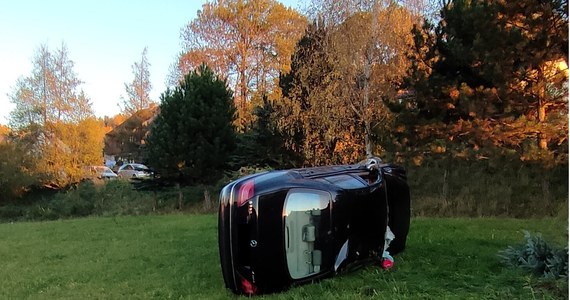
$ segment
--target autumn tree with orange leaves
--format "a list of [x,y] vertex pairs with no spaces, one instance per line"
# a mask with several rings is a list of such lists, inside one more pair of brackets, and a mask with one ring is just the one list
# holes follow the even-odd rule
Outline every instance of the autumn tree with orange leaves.
[[11,100],[15,105],[15,109],[10,113],[10,124],[13,131],[13,141],[25,157],[27,161],[31,161],[28,171],[39,179],[39,185],[55,188],[63,187],[81,180],[83,167],[102,163],[103,136],[104,134],[103,123],[96,119],[89,100],[81,88],[82,81],[78,78],[73,69],[74,63],[69,57],[67,48],[64,43],[61,48],[51,52],[48,47],[43,44],[37,51],[33,62],[33,70],[31,75],[18,79],[16,86],[10,96]]
[[345,163],[357,161],[369,155],[382,155],[384,151],[381,142],[391,128],[393,116],[385,102],[395,101],[401,83],[409,65],[406,55],[407,46],[412,42],[411,28],[416,19],[409,8],[391,1],[312,1],[317,10],[314,14],[318,19],[309,29],[297,46],[291,72],[283,75],[281,81],[284,97],[277,120],[287,139],[287,145],[305,156],[305,165],[314,165],[326,163]]
[[184,45],[184,51],[179,60],[179,74],[185,74],[205,63],[217,74],[226,79],[234,92],[234,98],[239,116],[236,121],[239,128],[244,129],[251,121],[251,114],[256,98],[261,104],[261,97],[274,91],[275,85],[280,72],[288,72],[290,65],[290,58],[295,44],[304,31],[307,22],[304,16],[274,0],[216,0],[205,3],[195,19],[188,23],[182,30],[181,34]]

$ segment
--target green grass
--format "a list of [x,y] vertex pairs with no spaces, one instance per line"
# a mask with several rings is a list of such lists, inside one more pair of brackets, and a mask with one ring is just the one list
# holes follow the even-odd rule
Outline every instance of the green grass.
[[195,297],[200,298],[213,296],[224,297],[218,261],[216,221],[213,215],[203,215],[179,216],[160,216],[105,218],[94,218],[34,223],[1,224],[0,229],[0,258],[0,299],[53,298],[62,299],[100,298],[111,299],[134,298],[164,298]]
[[[224,288],[219,263],[217,244],[216,215],[183,215],[94,218],[43,222],[0,224],[0,299],[170,299],[222,299],[235,297]],[[488,218],[482,219],[426,219],[413,219],[407,250],[396,258],[395,267],[389,271],[383,271],[376,265],[314,284],[296,287],[284,293],[260,297],[264,299],[516,299],[552,299],[568,297],[565,283],[543,281],[519,271],[502,267],[496,253],[510,245],[524,243],[522,230],[542,233],[545,240],[556,245],[567,245],[567,220],[556,219],[524,220]]]

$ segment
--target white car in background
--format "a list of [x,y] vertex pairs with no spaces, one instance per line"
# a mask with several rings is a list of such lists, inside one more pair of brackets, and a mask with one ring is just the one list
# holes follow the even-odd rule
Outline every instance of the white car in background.
[[122,178],[141,178],[148,177],[152,175],[152,171],[146,166],[142,164],[136,163],[127,163],[120,166],[117,172],[118,176]]
[[104,166],[89,166],[84,168],[84,178],[87,179],[97,179],[110,180],[115,179],[119,176],[108,167]]

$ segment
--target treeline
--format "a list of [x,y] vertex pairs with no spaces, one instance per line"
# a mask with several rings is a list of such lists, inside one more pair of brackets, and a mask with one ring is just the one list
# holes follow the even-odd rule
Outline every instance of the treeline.
[[94,114],[91,101],[81,87],[83,83],[74,71],[74,63],[66,46],[63,42],[60,48],[51,51],[46,44],[38,48],[32,61],[32,73],[19,78],[9,96],[15,107],[10,113],[8,126],[0,125],[0,204],[17,200],[32,191],[41,189],[64,190],[77,184],[86,177],[86,167],[103,164],[104,139],[105,134],[124,121],[130,113],[154,104],[148,97],[150,88],[146,47],[143,51],[141,61],[133,64],[134,81],[124,84],[128,97],[122,99],[122,113],[113,117],[98,118]]
[[[499,156],[551,166],[567,163],[568,133],[567,109],[568,105],[568,9],[567,1],[519,1],[512,3],[497,1],[444,1],[437,17],[432,15],[423,1],[311,1],[307,14],[311,20],[304,32],[292,32],[290,27],[279,27],[281,23],[298,24],[302,21],[297,16],[288,22],[270,23],[278,17],[242,20],[243,15],[269,16],[279,4],[268,1],[245,1],[243,7],[232,1],[205,4],[203,12],[183,29],[186,52],[180,58],[180,70],[205,63],[229,83],[239,115],[235,123],[238,132],[267,138],[260,147],[263,151],[274,150],[270,155],[253,155],[260,160],[276,160],[296,166],[352,162],[372,152],[398,162],[414,161],[417,165],[431,157],[448,157],[469,160],[483,160]],[[292,50],[277,47],[279,38],[287,33],[300,36]],[[275,61],[286,61],[278,53],[292,53],[288,67],[273,68]],[[247,51],[237,53],[230,48],[219,48],[228,44]],[[266,39],[269,28],[274,32],[273,39]],[[269,57],[257,51],[268,51],[276,55]],[[282,157],[287,151],[294,153],[292,157]],[[243,59],[250,63],[235,63]],[[235,35],[245,38],[236,40]]]
[[[146,163],[159,172],[164,180],[182,185],[210,184],[222,178],[225,172],[245,167],[283,168],[355,162],[372,153],[409,168],[413,197],[426,205],[421,211],[444,214],[486,215],[482,207],[495,207],[491,214],[520,215],[547,199],[548,214],[555,212],[567,197],[568,133],[568,1],[444,1],[434,16],[421,1],[312,1],[309,10],[303,15],[272,0],[207,2],[195,19],[182,29],[183,50],[173,74],[173,87],[161,95],[160,111],[145,142]],[[8,161],[6,171],[21,174],[6,195],[15,195],[30,183],[26,179],[33,167]],[[14,151],[21,153],[23,162],[32,151],[13,150],[21,144],[15,142],[1,145],[9,158]],[[14,137],[27,135],[16,127]],[[55,177],[60,168],[49,173]]]

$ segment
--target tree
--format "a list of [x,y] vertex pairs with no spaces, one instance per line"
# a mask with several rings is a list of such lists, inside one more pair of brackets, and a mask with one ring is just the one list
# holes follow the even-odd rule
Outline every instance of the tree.
[[217,179],[222,173],[235,146],[235,129],[233,123],[235,116],[235,108],[232,98],[232,92],[226,87],[226,83],[214,74],[209,67],[204,65],[186,75],[183,81],[173,90],[168,90],[161,95],[160,113],[154,121],[149,135],[146,141],[149,165],[158,171],[162,177],[172,178],[181,183],[207,183]]
[[63,43],[62,48],[53,53],[45,46],[40,47],[33,62],[33,70],[30,76],[18,79],[16,87],[10,96],[12,101],[16,106],[10,115],[10,123],[14,131],[15,141],[28,159],[35,162],[30,172],[34,176],[41,179],[43,185],[58,188],[80,180],[82,167],[87,165],[100,164],[102,160],[102,132],[103,124],[93,121],[94,117],[90,102],[80,88],[81,82],[73,71],[74,62],[69,59],[67,49]]
[[398,85],[402,80],[408,65],[405,55],[408,44],[412,41],[410,31],[414,20],[412,15],[406,8],[391,2],[386,3],[375,1],[350,1],[324,1],[320,3],[318,16],[323,16],[312,27],[298,45],[293,59],[291,72],[282,77],[284,101],[279,127],[289,136],[288,145],[305,155],[306,163],[310,164],[351,162],[360,159],[366,155],[377,154],[382,149],[379,145],[373,146],[390,126],[391,113],[385,103],[396,100]]
[[4,125],[0,124],[0,143],[4,142],[4,141],[7,137],[11,131],[9,127]]
[[255,107],[253,111],[254,121],[244,132],[238,134],[238,141],[236,150],[232,156],[232,164],[235,167],[250,166],[262,167],[281,168],[294,165],[294,154],[285,147],[284,142],[284,137],[280,134],[275,117],[275,108],[268,98],[264,95],[262,104]]
[[254,94],[262,95],[267,94],[272,90],[280,72],[288,72],[293,47],[305,28],[306,20],[302,15],[274,0],[217,0],[204,4],[196,19],[185,26],[181,33],[185,49],[181,57],[179,66],[184,74],[204,63],[226,79],[235,92],[235,101],[239,114],[238,124],[242,129],[250,120],[250,114],[253,107],[251,101]]
[[25,149],[20,149],[16,143],[6,143],[0,142],[0,205],[13,200],[22,195],[28,188],[30,186],[37,183],[38,179],[33,176],[30,171],[33,167],[33,162],[25,154]]
[[57,121],[77,122],[94,114],[90,103],[83,91],[78,89],[83,82],[79,80],[73,70],[74,62],[69,59],[67,47],[63,45],[52,54],[46,45],[40,46],[33,61],[33,70],[31,76],[17,79],[15,88],[10,96],[11,100],[15,104],[15,108],[10,115],[10,127],[16,130],[37,126],[42,127]]
[[381,148],[373,145],[375,139],[374,132],[378,132],[384,135],[390,124],[392,116],[385,102],[392,102],[397,100],[397,92],[409,66],[406,56],[406,52],[412,41],[410,32],[414,23],[414,16],[404,7],[392,1],[372,1],[367,8],[357,8],[356,12],[348,17],[337,27],[329,50],[335,58],[337,68],[343,80],[339,82],[340,88],[339,94],[342,101],[339,105],[350,107],[355,113],[359,127],[363,129],[365,152],[367,156],[380,154]]
[[148,108],[153,102],[150,98],[150,93],[152,89],[152,85],[150,81],[150,74],[149,70],[150,64],[148,61],[147,56],[148,49],[146,46],[143,50],[140,61],[136,62],[132,65],[132,70],[134,77],[131,83],[125,83],[125,90],[127,94],[127,98],[123,100],[123,105],[121,108],[122,113],[130,116],[142,109]]
[[[344,162],[345,150],[336,147],[337,143],[350,142],[353,137],[347,131],[354,127],[354,116],[350,116],[351,110],[345,106],[334,106],[341,101],[336,99],[335,88],[340,79],[334,65],[333,57],[327,51],[330,32],[319,23],[314,23],[308,27],[306,33],[298,43],[292,60],[291,71],[281,76],[280,83],[284,99],[275,103],[274,118],[281,133],[285,139],[285,146],[293,152],[302,155],[301,165],[319,165]],[[341,149],[342,153],[334,153]]]
[[[532,114],[537,124],[538,129],[536,133],[538,147],[543,150],[547,150],[549,141],[558,139],[558,134],[553,135],[549,134],[549,128],[541,128],[548,127],[547,112],[553,113],[566,112],[568,108],[568,15],[568,0],[554,0],[538,2],[528,1],[506,2],[498,8],[498,23],[500,27],[519,36],[515,49],[520,50],[522,55],[518,55],[517,67],[513,72],[520,87],[515,89],[518,95],[524,97],[525,103],[530,108],[530,113],[527,107],[524,112],[528,116]],[[559,66],[564,63],[563,67]]]
[[[464,155],[464,150],[477,150],[481,147],[507,149],[519,152],[522,159],[531,159],[532,148],[541,148],[543,153],[549,155],[547,149],[567,143],[567,117],[560,117],[567,114],[567,70],[559,70],[558,65],[567,59],[568,25],[567,2],[553,0],[540,2],[532,1],[501,2],[480,0],[476,1],[447,1],[441,12],[441,20],[436,26],[426,23],[421,29],[416,27],[410,72],[410,86],[417,94],[407,105],[410,118],[416,126],[406,131],[441,141],[454,141],[460,155]],[[533,139],[538,142],[529,143]]]
[[38,141],[35,145],[36,149],[40,150],[39,157],[36,167],[36,172],[40,173],[47,177],[47,181],[45,185],[56,188],[63,187],[72,183],[79,182],[84,176],[84,167],[94,165],[103,165],[104,126],[102,121],[98,120],[94,117],[82,120],[78,123],[58,122],[50,125],[49,131],[44,132],[38,136]]

